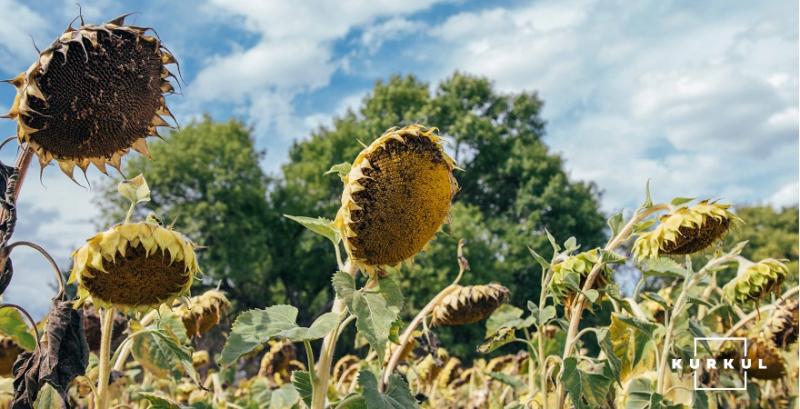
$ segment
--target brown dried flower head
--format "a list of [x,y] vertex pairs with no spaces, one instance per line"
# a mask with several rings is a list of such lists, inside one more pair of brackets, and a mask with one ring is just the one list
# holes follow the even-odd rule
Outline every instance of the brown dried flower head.
[[435,326],[446,325],[451,326],[468,324],[477,322],[486,318],[490,315],[502,304],[508,300],[509,290],[505,287],[495,283],[487,285],[461,286],[444,297],[439,304],[435,306],[432,312],[432,318],[431,325]]

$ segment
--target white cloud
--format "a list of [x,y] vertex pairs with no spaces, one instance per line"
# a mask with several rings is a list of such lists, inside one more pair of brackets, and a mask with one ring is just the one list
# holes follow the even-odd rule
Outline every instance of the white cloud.
[[778,190],[769,198],[768,203],[776,207],[796,206],[798,203],[800,192],[800,187],[798,186],[798,182],[792,182],[783,186]]
[[26,5],[13,0],[0,0],[0,10],[4,10],[0,15],[0,71],[20,71],[29,65],[37,55],[33,45],[32,34],[43,29],[47,23],[41,16]]
[[374,53],[382,46],[384,42],[424,29],[424,24],[418,21],[414,21],[400,17],[395,17],[381,23],[369,27],[365,29],[361,36],[361,41],[363,45],[370,53]]
[[538,90],[545,102],[544,117],[549,121],[547,142],[567,159],[567,166],[575,178],[595,181],[605,192],[603,204],[608,210],[638,203],[645,181],[651,177],[654,189],[664,200],[672,196],[710,196],[732,201],[751,201],[764,197],[797,180],[797,6],[772,1],[765,4],[717,2],[694,5],[654,2],[542,1],[513,8],[497,8],[453,15],[431,32],[440,42],[429,47],[444,63],[434,80],[447,75],[455,68],[491,78],[502,91],[517,92],[521,89]]

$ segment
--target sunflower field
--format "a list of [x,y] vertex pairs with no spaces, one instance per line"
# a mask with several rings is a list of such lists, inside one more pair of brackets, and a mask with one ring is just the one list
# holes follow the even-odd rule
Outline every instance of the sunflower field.
[[[643,185],[640,207],[604,217],[598,212],[595,186],[569,182],[560,162],[542,143],[541,101],[534,95],[496,95],[488,81],[457,73],[430,96],[428,86],[409,76],[378,84],[360,118],[352,112],[293,148],[282,180],[274,181],[255,170],[260,157],[242,124],[201,120],[161,136],[158,130],[174,126],[165,96],[177,92],[177,60],[150,28],[128,25],[124,15],[106,23],[69,26],[24,73],[8,81],[17,91],[7,118],[16,122],[17,135],[4,142],[18,144],[17,163],[0,167],[0,294],[13,282],[13,250],[24,246],[41,254],[54,270],[58,289],[46,318],[38,322],[19,304],[0,304],[0,408],[309,408],[313,409],[500,408],[798,408],[798,307],[796,209],[786,246],[767,246],[777,235],[758,208],[736,211],[734,206],[713,199],[676,197],[658,201]],[[105,218],[96,233],[73,251],[70,268],[63,270],[41,245],[12,239],[17,218],[16,202],[34,156],[44,172],[52,161],[76,184],[76,167],[85,173],[91,164],[109,177],[98,198]],[[123,163],[131,149],[142,155]],[[483,95],[482,103],[468,104],[475,95]],[[148,147],[147,138],[163,138]]]

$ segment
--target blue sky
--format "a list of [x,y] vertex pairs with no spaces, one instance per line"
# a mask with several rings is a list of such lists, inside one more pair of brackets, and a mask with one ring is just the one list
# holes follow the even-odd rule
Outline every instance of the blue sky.
[[[139,12],[130,19],[138,25],[155,27],[162,40],[178,56],[184,80],[183,95],[170,97],[167,102],[182,124],[207,112],[217,119],[236,117],[253,126],[259,147],[268,151],[263,168],[276,173],[291,143],[358,103],[377,81],[395,73],[412,73],[434,85],[455,70],[488,76],[502,92],[538,91],[546,104],[543,114],[548,123],[547,143],[564,157],[572,179],[595,181],[603,191],[603,208],[608,211],[635,206],[640,200],[645,181],[650,177],[656,199],[684,196],[711,197],[735,203],[797,204],[798,197],[798,5],[785,1],[593,1],[589,0],[543,1],[261,1],[233,0],[128,2],[104,0],[81,3],[86,22],[100,22],[130,11]],[[75,185],[53,167],[46,169],[42,184],[32,176],[22,193],[17,238],[34,240],[46,246],[62,266],[69,266],[69,253],[94,231],[92,192]],[[28,67],[37,56],[32,42],[44,49],[78,13],[74,0],[29,2],[0,0],[0,77],[9,78]],[[30,307],[38,315],[46,309],[51,274],[45,262],[22,249],[14,258],[17,273],[5,299]],[[5,112],[13,99],[13,86],[0,87],[0,109]],[[1,134],[14,135],[14,122],[0,121]],[[13,148],[7,147],[0,157],[5,162],[13,161]],[[90,171],[90,181],[101,177]]]

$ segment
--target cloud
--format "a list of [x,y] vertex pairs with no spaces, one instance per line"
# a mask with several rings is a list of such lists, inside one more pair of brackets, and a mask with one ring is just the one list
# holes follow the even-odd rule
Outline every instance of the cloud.
[[502,91],[517,92],[521,89],[538,90],[546,103],[543,114],[549,123],[547,142],[565,157],[573,178],[595,181],[605,192],[602,203],[606,209],[635,206],[648,177],[662,197],[691,195],[721,197],[729,201],[752,201],[758,198],[784,199],[775,192],[797,181],[797,7],[770,1],[765,4],[716,2],[693,5],[653,1],[640,3],[575,1],[542,1],[513,8],[495,8],[455,14],[431,31],[437,41],[429,48],[445,62],[436,77],[443,77],[456,68],[491,78]]
[[30,34],[43,29],[46,24],[46,20],[29,7],[14,0],[0,0],[0,10],[5,10],[0,15],[0,71],[19,71],[25,68],[35,58],[36,54]]

